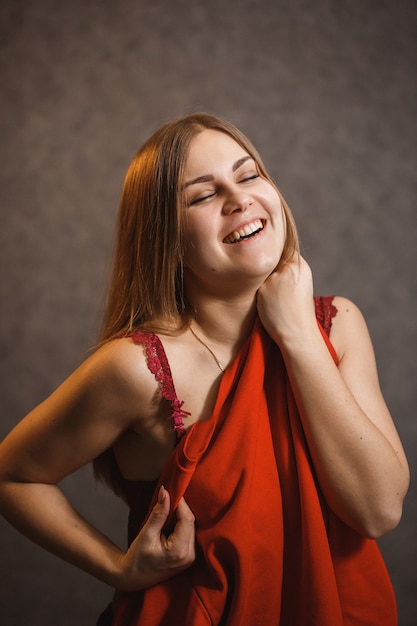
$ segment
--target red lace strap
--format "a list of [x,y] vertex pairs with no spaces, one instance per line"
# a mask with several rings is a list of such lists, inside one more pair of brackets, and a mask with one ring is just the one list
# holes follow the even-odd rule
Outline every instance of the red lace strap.
[[169,418],[173,420],[173,426],[179,439],[186,432],[183,417],[191,414],[182,409],[183,402],[178,399],[175,389],[172,375],[168,360],[162,343],[157,335],[149,332],[139,331],[130,335],[135,343],[143,345],[148,368],[155,377],[160,386],[162,397],[170,403],[172,412]]
[[329,336],[332,324],[332,319],[336,316],[337,312],[337,308],[333,304],[334,296],[327,296],[325,297],[315,297],[314,300],[315,304],[316,318],[323,328],[328,337]]

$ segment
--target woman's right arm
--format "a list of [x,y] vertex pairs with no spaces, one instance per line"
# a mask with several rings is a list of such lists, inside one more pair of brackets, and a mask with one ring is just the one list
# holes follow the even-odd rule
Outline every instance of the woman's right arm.
[[8,521],[29,538],[49,551],[88,572],[109,585],[122,590],[140,589],[169,578],[189,566],[194,561],[194,517],[183,499],[177,510],[178,521],[173,533],[167,538],[161,533],[169,512],[169,494],[161,488],[158,501],[142,531],[126,552],[121,550],[73,508],[57,485],[61,480],[92,460],[109,447],[126,429],[135,425],[150,406],[155,390],[155,383],[146,366],[144,358],[138,357],[137,347],[128,340],[119,340],[106,345],[95,353],[47,399],[18,424],[0,445],[0,512]]

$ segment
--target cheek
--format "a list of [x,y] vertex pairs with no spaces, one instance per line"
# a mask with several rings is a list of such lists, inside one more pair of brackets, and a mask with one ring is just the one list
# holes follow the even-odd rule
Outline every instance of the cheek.
[[213,217],[210,213],[200,210],[195,212],[192,216],[187,217],[184,226],[183,234],[184,248],[186,254],[199,255],[203,255],[208,248],[212,246],[213,241],[217,240],[218,225]]
[[280,195],[274,187],[270,186],[268,195],[266,193],[266,199],[273,210],[274,214],[278,217],[282,219],[283,215],[283,207]]
[[189,267],[195,266],[197,264],[204,258],[204,251],[207,247],[208,235],[202,224],[195,220],[193,222],[186,225],[184,232],[184,264]]

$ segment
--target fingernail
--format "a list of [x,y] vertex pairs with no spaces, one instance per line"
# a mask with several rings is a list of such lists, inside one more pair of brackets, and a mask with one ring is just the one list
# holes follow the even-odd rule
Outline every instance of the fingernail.
[[166,496],[166,492],[164,487],[165,486],[161,485],[158,495],[158,502],[159,504],[163,504]]

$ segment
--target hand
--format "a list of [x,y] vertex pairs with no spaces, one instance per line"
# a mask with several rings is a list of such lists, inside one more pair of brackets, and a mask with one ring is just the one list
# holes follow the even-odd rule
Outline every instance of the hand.
[[309,265],[298,253],[291,260],[269,276],[258,291],[257,298],[258,313],[262,323],[268,333],[275,342],[282,347],[287,342],[305,332],[309,333],[316,325],[314,309],[312,274]]
[[121,575],[121,581],[118,585],[119,589],[127,591],[141,589],[156,584],[172,577],[189,567],[195,561],[195,533],[194,516],[184,499],[181,499],[176,510],[177,522],[172,533],[167,538],[162,532],[170,511],[170,497],[168,492],[161,486],[158,497],[158,501],[140,532],[120,561]]

